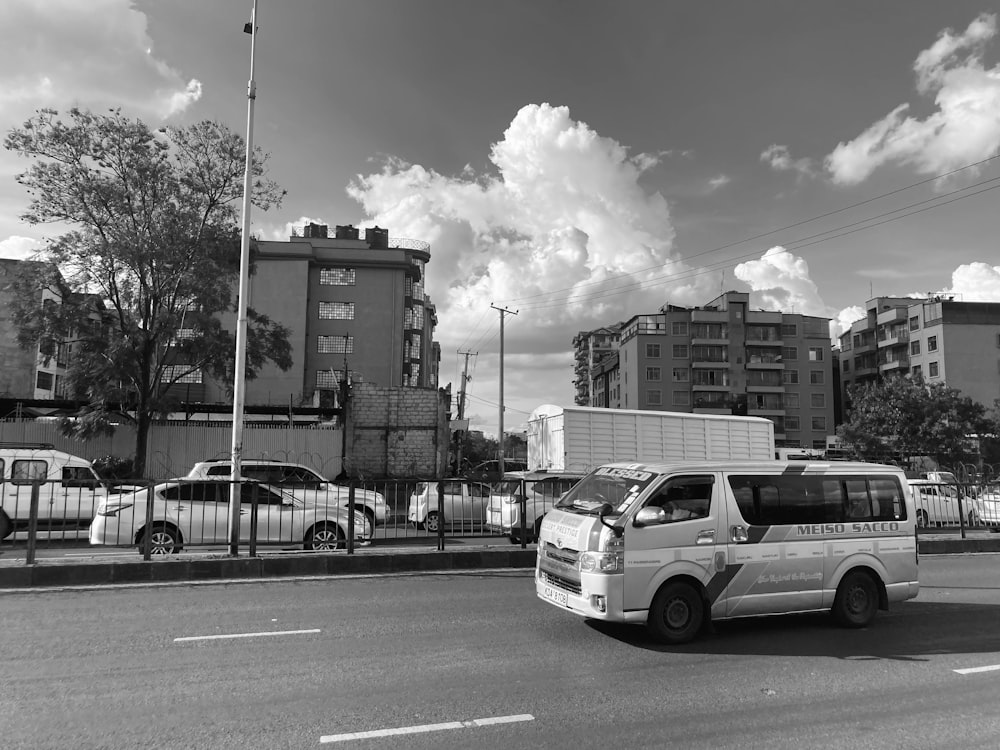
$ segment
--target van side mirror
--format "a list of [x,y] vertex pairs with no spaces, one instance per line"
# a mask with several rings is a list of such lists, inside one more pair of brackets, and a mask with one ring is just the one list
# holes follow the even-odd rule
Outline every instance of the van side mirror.
[[666,523],[668,519],[665,510],[661,507],[655,506],[641,508],[636,514],[633,521],[633,525],[637,527],[641,527],[659,525]]
[[623,536],[623,529],[616,525],[610,524],[605,521],[605,516],[613,511],[613,507],[608,503],[603,503],[597,510],[600,523],[611,530],[617,539]]

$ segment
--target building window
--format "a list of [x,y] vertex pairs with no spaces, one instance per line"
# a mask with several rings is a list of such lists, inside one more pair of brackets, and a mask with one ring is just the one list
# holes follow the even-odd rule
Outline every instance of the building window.
[[817,431],[826,431],[826,416],[815,416],[811,418],[812,430]]
[[920,340],[914,340],[910,342],[910,355],[918,355],[921,353]]
[[679,359],[688,359],[689,355],[689,347],[685,344],[676,344],[672,346],[672,357]]
[[646,381],[661,381],[661,367],[646,367]]
[[340,336],[336,335],[328,336],[322,335],[317,337],[317,352],[322,354],[325,353],[353,353],[353,336]]
[[790,415],[785,415],[785,427],[786,431],[796,431],[800,430],[800,419],[798,416]]
[[825,375],[823,371],[813,370],[810,373],[810,384],[815,385],[821,385],[825,383]]
[[928,352],[932,352],[937,351],[937,336],[930,336],[927,340],[928,348]]
[[683,321],[673,321],[671,327],[671,331],[672,335],[677,336],[686,336],[688,333],[688,326],[687,322]]
[[356,282],[356,271],[352,268],[320,268],[320,285],[353,286]]
[[783,380],[783,384],[799,384],[798,371],[796,370],[783,370],[782,373]]
[[688,368],[673,368],[672,373],[672,378],[674,382],[688,382],[690,377],[689,370]]
[[690,406],[690,393],[686,391],[673,391],[672,396],[672,404],[676,406]]
[[800,405],[800,397],[798,393],[785,393],[784,398],[785,408],[792,408],[797,409]]
[[717,386],[720,387],[729,385],[729,372],[726,370],[719,370],[695,369],[693,377],[693,385]]
[[319,319],[333,319],[354,320],[354,302],[319,302]]
[[938,362],[930,362],[928,368],[929,377],[933,378],[939,376],[939,371]]
[[781,326],[781,334],[782,338],[789,337],[797,337],[797,326],[794,324],[785,324],[784,322]]
[[919,330],[919,320],[918,316],[913,316],[909,318],[909,330],[914,331]]
[[798,347],[792,346],[787,347],[782,347],[782,357],[784,361],[797,361],[798,357]]
[[202,383],[202,373],[199,369],[192,370],[190,365],[169,365],[164,368],[161,381],[164,385],[175,384],[198,384]]
[[809,347],[809,361],[814,362],[820,362],[824,360],[824,353],[823,348],[819,347]]
[[653,405],[658,406],[662,404],[661,397],[661,391],[658,389],[651,389],[647,391],[647,401],[648,405]]
[[844,359],[842,363],[842,368],[844,372],[849,372],[850,370],[850,361],[846,359]]
[[812,393],[810,396],[811,403],[811,407],[816,408],[825,408],[825,393]]
[[652,344],[646,343],[646,358],[659,358],[661,354],[660,344]]
[[53,390],[54,379],[53,374],[43,371],[38,371],[36,377],[36,388],[40,390],[51,391]]
[[913,377],[917,377],[921,376],[921,365],[914,365],[911,369],[911,374]]

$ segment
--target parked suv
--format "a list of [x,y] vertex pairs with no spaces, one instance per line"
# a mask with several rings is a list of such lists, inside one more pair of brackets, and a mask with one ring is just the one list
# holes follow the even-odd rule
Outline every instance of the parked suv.
[[[241,461],[241,476],[282,488],[308,503],[321,504],[338,504],[346,508],[349,501],[349,488],[329,481],[309,467],[301,464],[276,460],[251,459]],[[355,505],[358,510],[362,510],[372,527],[385,524],[387,511],[385,497],[376,491],[355,487]],[[204,478],[213,479],[228,478],[232,472],[230,459],[214,459],[196,463],[186,478]]]

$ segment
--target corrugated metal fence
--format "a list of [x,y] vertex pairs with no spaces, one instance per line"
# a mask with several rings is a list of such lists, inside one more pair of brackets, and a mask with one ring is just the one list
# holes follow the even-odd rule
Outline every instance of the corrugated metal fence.
[[[329,479],[335,478],[342,470],[343,431],[339,429],[302,427],[278,425],[274,427],[245,427],[243,433],[243,457],[277,459],[305,464]],[[196,462],[208,459],[228,457],[231,451],[232,428],[228,425],[217,426],[200,424],[167,423],[152,425],[149,435],[145,478],[155,480],[184,476]],[[116,428],[113,435],[97,437],[86,441],[61,435],[55,423],[42,423],[31,420],[2,420],[0,424],[0,442],[52,443],[57,449],[91,460],[110,455],[127,458],[135,453],[135,431],[131,426],[123,425]]]

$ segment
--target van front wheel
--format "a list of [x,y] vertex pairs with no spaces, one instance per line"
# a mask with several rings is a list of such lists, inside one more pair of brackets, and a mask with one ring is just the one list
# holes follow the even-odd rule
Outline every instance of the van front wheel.
[[704,619],[704,603],[698,591],[691,585],[682,582],[668,583],[658,591],[651,604],[647,621],[647,629],[654,638],[661,642],[669,644],[684,644],[695,638],[702,626]]
[[875,582],[870,575],[864,572],[855,570],[848,573],[842,580],[837,590],[832,610],[835,619],[843,626],[853,628],[867,627],[874,620],[878,607],[878,589]]

